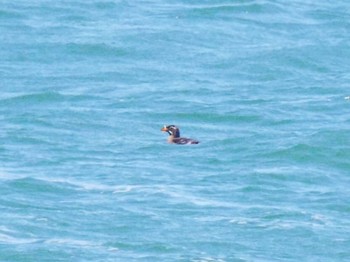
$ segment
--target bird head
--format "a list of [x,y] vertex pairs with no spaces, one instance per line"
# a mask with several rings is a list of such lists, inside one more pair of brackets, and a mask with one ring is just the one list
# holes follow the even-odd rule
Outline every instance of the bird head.
[[166,126],[164,124],[164,126],[161,130],[161,131],[166,132],[171,136],[174,136],[176,139],[176,137],[180,137],[180,132],[179,128],[174,125],[170,125]]

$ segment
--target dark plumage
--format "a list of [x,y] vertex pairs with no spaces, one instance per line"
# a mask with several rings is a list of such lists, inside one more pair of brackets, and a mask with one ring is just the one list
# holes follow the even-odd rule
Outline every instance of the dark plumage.
[[168,141],[169,143],[182,144],[180,145],[187,144],[198,144],[199,142],[199,141],[192,139],[188,138],[180,137],[180,132],[179,128],[174,125],[167,125],[169,126],[165,126],[160,130],[169,134]]

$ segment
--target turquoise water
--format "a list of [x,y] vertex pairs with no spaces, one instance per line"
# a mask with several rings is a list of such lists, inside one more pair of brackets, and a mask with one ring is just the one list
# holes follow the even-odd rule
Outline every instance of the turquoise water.
[[[350,144],[350,37],[350,3],[346,1],[274,0],[150,1],[0,1],[0,125],[0,211],[0,261],[312,261],[350,261]],[[177,124],[184,136],[201,140],[200,145],[186,146],[171,145],[166,142],[167,136],[159,130],[165,124]]]

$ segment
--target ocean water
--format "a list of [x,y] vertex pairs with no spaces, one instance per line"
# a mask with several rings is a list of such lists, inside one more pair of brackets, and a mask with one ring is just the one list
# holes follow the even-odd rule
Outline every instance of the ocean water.
[[[85,1],[5,0],[0,2],[0,212],[0,261],[267,261],[350,261],[350,254],[350,5],[350,1],[272,0],[211,0]],[[200,140],[200,145],[184,146],[167,144],[167,135],[159,131],[164,124],[175,124],[180,127],[182,135]]]

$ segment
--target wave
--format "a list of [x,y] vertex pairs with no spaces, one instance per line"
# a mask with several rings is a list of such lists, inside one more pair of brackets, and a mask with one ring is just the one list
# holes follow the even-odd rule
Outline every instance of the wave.
[[51,91],[47,91],[45,92],[41,92],[29,94],[25,94],[17,95],[4,99],[3,98],[3,103],[7,104],[30,103],[47,103],[60,101],[64,101],[65,96],[59,93]]
[[15,190],[19,192],[24,191],[29,194],[32,193],[44,193],[63,194],[67,195],[73,193],[75,190],[75,188],[66,183],[62,182],[54,182],[53,180],[42,178],[36,178],[28,176],[22,176],[16,175],[14,176],[6,176],[3,179],[10,190]]
[[72,94],[64,94],[56,91],[46,90],[48,91],[43,91],[29,94],[27,93],[16,95],[3,96],[2,100],[2,104],[7,106],[10,105],[17,105],[23,103],[29,104],[30,103],[36,104],[39,103],[46,103],[69,102],[74,102],[100,99],[101,97],[97,95]]
[[119,57],[124,56],[128,54],[129,53],[125,48],[115,47],[107,44],[101,43],[94,44],[86,43],[70,43],[65,46],[67,51],[73,54],[79,55],[96,56],[100,56]]
[[8,20],[9,19],[15,19],[22,18],[25,16],[17,12],[11,11],[0,10],[0,19],[4,19]]
[[189,192],[185,192],[181,186],[155,185],[144,185],[140,184],[130,185],[109,185],[95,182],[83,182],[71,179],[64,179],[36,178],[24,177],[26,178],[12,179],[11,182],[12,186],[39,191],[48,191],[57,192],[57,190],[69,192],[79,190],[93,192],[109,192],[112,194],[138,194],[140,193],[145,194],[149,197],[157,197],[160,195],[167,198],[167,201],[177,203],[183,203],[192,204],[196,206],[219,207],[235,207],[235,204],[224,201],[214,200],[208,198],[197,196]]
[[280,12],[283,10],[281,6],[277,4],[267,3],[258,3],[255,1],[252,0],[248,1],[237,1],[233,4],[229,3],[218,4],[214,3],[207,4],[202,2],[199,4],[195,4],[191,5],[189,4],[184,7],[194,14],[199,15],[203,17],[207,16],[227,14],[231,16],[238,13],[249,13],[260,14],[266,12]]

